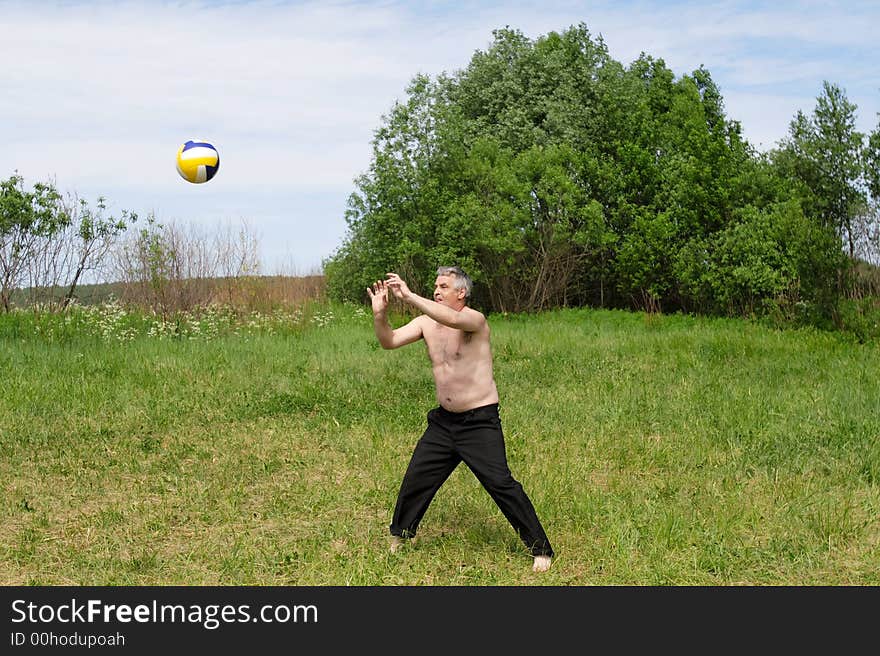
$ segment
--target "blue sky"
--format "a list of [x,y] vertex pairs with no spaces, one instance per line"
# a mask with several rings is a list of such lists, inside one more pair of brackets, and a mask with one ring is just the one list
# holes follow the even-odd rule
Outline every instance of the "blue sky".
[[[417,72],[434,76],[466,67],[474,51],[489,47],[493,29],[509,26],[533,38],[583,22],[594,36],[603,36],[612,57],[627,65],[643,51],[662,60],[679,76],[705,65],[721,89],[728,117],[741,121],[745,135],[757,148],[768,149],[784,137],[797,109],[811,113],[824,79],[840,85],[858,108],[858,129],[866,133],[877,127],[880,108],[880,4],[876,0],[837,2],[648,1],[588,2],[427,2],[366,1],[356,2],[153,2],[0,1],[0,179],[19,171],[28,183],[50,179],[63,191],[93,201],[102,194],[113,211],[127,210],[211,232],[246,223],[259,242],[264,273],[312,274],[345,236],[344,211],[356,177],[369,168],[372,133]],[[221,169],[211,182],[193,186],[178,176],[173,161],[178,147],[189,138],[211,141],[221,154]]]

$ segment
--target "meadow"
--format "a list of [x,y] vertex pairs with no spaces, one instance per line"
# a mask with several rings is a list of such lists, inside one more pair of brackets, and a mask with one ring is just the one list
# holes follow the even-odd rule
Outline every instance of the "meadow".
[[749,585],[878,585],[880,577],[880,349],[828,331],[775,329],[756,322],[585,309],[489,317],[510,467],[533,501],[557,554],[550,572],[533,574],[529,554],[465,465],[459,467],[439,492],[421,525],[417,539],[396,555],[387,552],[388,526],[399,482],[434,398],[429,364],[422,344],[385,352],[377,344],[366,307],[312,302],[294,310],[241,314],[220,308],[167,322],[110,304],[53,316],[14,311],[0,318],[0,585],[432,585],[436,586]]

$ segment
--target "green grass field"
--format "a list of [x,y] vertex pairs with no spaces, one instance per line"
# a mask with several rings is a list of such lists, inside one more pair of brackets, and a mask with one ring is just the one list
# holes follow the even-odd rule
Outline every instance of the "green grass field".
[[440,491],[423,521],[416,541],[398,554],[387,553],[388,526],[400,478],[434,400],[429,363],[421,343],[391,352],[377,347],[368,311],[348,306],[312,306],[293,314],[241,317],[212,315],[169,326],[114,310],[76,312],[66,319],[18,313],[0,316],[0,481],[0,584],[57,585],[880,585],[880,349],[827,332],[775,330],[749,322],[572,309],[531,316],[491,316],[496,376],[511,468],[530,496],[558,555],[549,573],[532,574],[530,557],[492,501],[462,464]]

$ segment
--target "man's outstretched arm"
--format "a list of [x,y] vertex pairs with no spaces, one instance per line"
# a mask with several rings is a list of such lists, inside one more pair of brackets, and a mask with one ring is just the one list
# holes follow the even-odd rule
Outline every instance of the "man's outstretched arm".
[[481,313],[466,306],[459,311],[418,295],[411,291],[405,282],[396,273],[389,273],[385,288],[390,288],[398,298],[411,305],[431,318],[444,325],[468,332],[475,332],[486,324],[485,316]]
[[395,330],[390,325],[387,318],[388,298],[388,289],[384,281],[378,281],[371,287],[366,288],[372,304],[374,324],[374,331],[381,346],[385,349],[394,349],[414,342],[422,337],[422,328],[419,316],[403,326]]

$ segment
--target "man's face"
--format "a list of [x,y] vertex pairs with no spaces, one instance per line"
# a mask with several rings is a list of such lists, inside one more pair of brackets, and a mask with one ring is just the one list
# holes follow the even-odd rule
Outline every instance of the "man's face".
[[436,278],[433,298],[438,303],[457,308],[463,304],[464,299],[465,289],[455,289],[454,284],[454,276],[442,275]]

